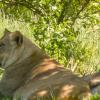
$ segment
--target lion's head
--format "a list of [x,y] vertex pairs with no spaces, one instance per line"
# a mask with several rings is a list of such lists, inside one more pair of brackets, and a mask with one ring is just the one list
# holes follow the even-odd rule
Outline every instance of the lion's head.
[[[9,56],[11,56],[11,54],[13,59],[14,54],[13,56],[12,54],[12,53],[15,54],[18,49],[22,46],[23,41],[23,37],[21,33],[19,31],[11,32],[9,30],[5,29],[3,37],[0,39],[0,64],[4,67],[6,67],[7,64],[8,66],[7,61],[9,60],[12,58],[9,59]],[[15,50],[16,48],[16,51]]]
[[24,60],[24,59],[29,57],[29,56],[33,55],[35,56],[35,60],[37,56],[41,57],[41,53],[42,55],[43,53],[40,48],[39,48],[28,39],[22,35],[23,34],[19,31],[11,32],[9,30],[5,29],[3,37],[0,39],[0,63],[3,69],[4,67],[4,69],[10,66],[12,66],[12,64],[15,64],[19,62],[23,62],[21,61]]

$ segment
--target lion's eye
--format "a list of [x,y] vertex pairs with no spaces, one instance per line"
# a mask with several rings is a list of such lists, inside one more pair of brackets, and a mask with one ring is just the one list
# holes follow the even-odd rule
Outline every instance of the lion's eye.
[[0,43],[0,47],[2,47],[6,45],[4,43]]

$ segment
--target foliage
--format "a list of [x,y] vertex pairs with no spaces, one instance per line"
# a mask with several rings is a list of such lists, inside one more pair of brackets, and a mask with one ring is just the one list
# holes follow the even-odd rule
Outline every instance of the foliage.
[[[51,20],[57,23],[60,23],[64,21],[71,21],[69,22],[73,23],[75,22],[77,18],[79,18],[83,11],[84,12],[85,10],[85,17],[88,17],[89,14],[94,14],[100,11],[99,10],[100,8],[96,5],[99,5],[99,0],[0,0],[0,5],[2,14],[4,14],[4,13],[10,17],[14,17],[15,18],[22,21],[22,20],[28,22],[35,23],[41,19],[45,19],[43,20],[47,23],[49,23],[52,21],[49,19],[53,19]],[[91,5],[92,2],[95,5]]]

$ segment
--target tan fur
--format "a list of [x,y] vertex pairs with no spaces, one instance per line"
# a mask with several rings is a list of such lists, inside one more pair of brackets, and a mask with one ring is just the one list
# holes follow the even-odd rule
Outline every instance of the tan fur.
[[52,100],[49,98],[54,97],[56,97],[57,100],[82,100],[83,97],[90,95],[90,91],[89,86],[82,78],[78,77],[71,72],[72,71],[67,70],[60,65],[59,63],[54,60],[50,59],[50,57],[45,54],[42,50],[33,44],[30,40],[23,36],[22,35],[21,33],[17,31],[15,32],[10,32],[7,30],[5,30],[5,34],[3,38],[1,39],[0,43],[2,43],[2,42],[6,43],[5,47],[2,47],[1,45],[0,52],[0,62],[3,67],[1,68],[5,69],[5,71],[1,80],[0,85],[0,92],[4,95],[6,95],[13,96],[13,100],[17,100],[17,98],[20,98],[22,100],[37,100],[37,98],[43,98],[46,100]]

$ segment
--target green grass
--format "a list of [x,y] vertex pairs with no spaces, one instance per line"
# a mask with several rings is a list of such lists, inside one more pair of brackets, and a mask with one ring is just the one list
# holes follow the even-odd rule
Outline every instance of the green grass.
[[[91,95],[90,99],[84,99],[87,100],[100,100],[100,95],[96,94],[92,96]],[[55,96],[52,95],[51,97],[45,99],[43,98],[38,98],[37,96],[37,100],[57,100]],[[0,100],[13,100],[9,97],[1,97],[0,95]],[[18,100],[20,100],[19,98]]]
[[90,100],[100,100],[100,95],[96,94],[90,98],[92,99]]

